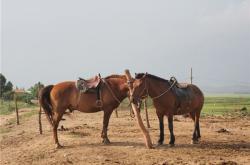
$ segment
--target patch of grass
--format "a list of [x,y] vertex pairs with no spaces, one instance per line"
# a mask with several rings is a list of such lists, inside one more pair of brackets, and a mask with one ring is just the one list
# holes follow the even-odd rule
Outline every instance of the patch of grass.
[[[0,126],[0,134],[2,134],[7,133],[11,131],[12,127],[9,126],[17,124],[16,123],[16,118],[12,118],[10,119],[9,119],[7,124],[2,126]],[[27,119],[34,115],[36,115],[38,113],[36,109],[32,109],[32,110],[28,112],[24,112],[26,113],[20,115],[19,117],[19,121],[21,125],[22,123],[23,122]]]
[[[202,115],[226,115],[231,114],[231,115],[235,113],[240,114],[240,112],[242,112],[243,115],[250,115],[250,96],[246,95],[235,95],[235,96],[231,94],[232,95],[216,96],[209,96],[205,97],[205,101],[204,106],[202,111]],[[245,111],[241,111],[242,108]]]
[[[204,105],[202,111],[202,116],[211,115],[235,115],[250,116],[250,94],[207,94],[209,95],[205,95],[205,100]],[[120,106],[120,107],[125,109],[129,109],[128,105],[129,103],[128,99],[125,99],[121,105]],[[154,107],[152,104],[152,99],[147,99],[148,109],[154,109]],[[241,110],[241,109],[246,109],[242,111]],[[142,112],[143,110],[143,105],[142,107]]]
[[0,129],[0,134],[2,134],[10,132],[12,130],[10,128],[1,126]]
[[19,117],[21,118],[19,119],[25,119],[37,114],[38,114],[38,111],[36,109],[33,109],[29,112],[25,113]]
[[88,134],[80,132],[72,131],[70,131],[69,134],[71,137],[76,138],[80,138],[88,135]]
[[[6,101],[0,100],[0,115],[6,115],[10,114],[15,111],[15,102],[13,101]],[[33,108],[37,107],[36,105],[32,104],[28,104],[24,102],[20,101],[19,102],[18,100],[17,105],[19,109],[22,108]]]

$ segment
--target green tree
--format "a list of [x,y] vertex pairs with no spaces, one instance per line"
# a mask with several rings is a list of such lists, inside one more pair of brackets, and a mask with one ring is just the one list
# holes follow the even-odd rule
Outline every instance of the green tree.
[[33,86],[28,89],[31,93],[33,99],[37,98],[38,94],[37,96],[39,88],[40,88],[40,89],[44,87],[44,85],[40,82],[37,83],[33,85],[35,86]]
[[12,91],[6,91],[8,92],[4,92],[2,96],[2,99],[5,100],[13,100],[14,94],[14,92]]
[[8,81],[5,86],[4,88],[4,92],[9,92],[13,90],[13,84],[9,81]]
[[9,81],[7,83],[7,80],[3,74],[1,72],[0,74],[0,96],[2,99],[4,95],[6,97],[4,98],[9,98],[13,88],[13,84]]
[[6,79],[4,75],[1,73],[0,74],[0,97],[2,98],[4,92],[4,88],[6,83]]

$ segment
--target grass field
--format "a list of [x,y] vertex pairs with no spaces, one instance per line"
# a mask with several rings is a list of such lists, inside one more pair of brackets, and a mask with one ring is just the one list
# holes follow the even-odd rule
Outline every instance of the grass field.
[[[13,112],[14,110],[15,112],[15,105],[14,101],[4,101],[0,100],[0,115],[7,115]],[[18,101],[17,104],[19,109],[22,108],[34,108],[37,106],[35,105],[27,104],[27,103],[20,101]]]
[[202,112],[203,115],[221,115],[236,114],[249,115],[250,113],[250,95],[248,94],[218,94],[214,95],[206,95],[205,98],[205,103]]
[[[208,115],[250,115],[250,94],[208,94],[206,95],[205,96],[205,102],[203,107],[202,114],[203,116]],[[152,100],[148,99],[148,107],[150,108],[154,108],[152,104]],[[123,108],[124,108],[128,105],[128,101],[126,99],[121,106]]]
[[[202,111],[202,115],[230,115],[234,114],[249,115],[250,113],[250,94],[209,94],[205,95],[205,103]],[[7,102],[2,102],[2,104],[0,99],[0,115],[4,115],[12,113],[15,109],[15,106],[13,101]],[[22,102],[18,102],[18,108],[35,108],[36,106],[37,105],[32,105]],[[129,103],[127,99],[123,101],[123,102],[120,106],[121,109],[128,109],[129,107]],[[152,100],[148,99],[148,107],[153,109]]]

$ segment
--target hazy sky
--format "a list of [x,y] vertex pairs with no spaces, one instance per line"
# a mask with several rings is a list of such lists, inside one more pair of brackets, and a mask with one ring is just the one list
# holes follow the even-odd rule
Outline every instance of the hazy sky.
[[171,0],[143,1],[129,0],[124,1],[115,0],[111,1],[107,0],[28,0],[1,0],[1,72],[18,87],[29,87],[39,81],[49,84],[65,80],[73,80],[79,77],[90,77],[100,72],[104,76],[114,73],[123,73],[124,69],[128,68],[133,72],[147,72],[167,78],[172,75],[176,76],[179,81],[189,81],[190,67],[193,66],[194,79],[195,83],[202,86],[221,85],[250,84],[250,0]]

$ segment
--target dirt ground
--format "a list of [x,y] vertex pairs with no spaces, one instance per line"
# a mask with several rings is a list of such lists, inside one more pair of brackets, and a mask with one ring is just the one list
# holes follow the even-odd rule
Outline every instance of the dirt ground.
[[[74,112],[71,118],[67,117],[59,124],[64,125],[65,131],[59,131],[59,141],[64,145],[64,149],[55,149],[52,137],[52,132],[44,115],[42,118],[44,134],[40,135],[38,129],[37,114],[20,121],[21,125],[17,126],[13,122],[8,124],[9,116],[1,116],[1,127],[8,130],[0,134],[1,146],[1,159],[0,164],[90,164],[134,164],[149,165],[158,164],[162,165],[173,164],[250,164],[250,122],[249,118],[239,118],[205,117],[201,119],[201,134],[202,138],[199,144],[190,144],[191,140],[193,128],[193,122],[187,118],[178,117],[174,122],[174,131],[176,139],[176,143],[175,147],[168,146],[169,135],[166,118],[165,120],[165,145],[152,149],[146,149],[141,132],[136,123],[135,119],[130,117],[129,111],[118,111],[119,117],[115,117],[114,113],[111,117],[108,134],[111,144],[107,145],[102,144],[100,135],[101,133],[103,112],[90,114]],[[151,127],[149,131],[154,144],[157,142],[159,134],[158,120],[153,110],[150,110],[150,121]],[[144,111],[142,112],[143,119],[145,117]],[[28,113],[26,110],[21,113]]]

